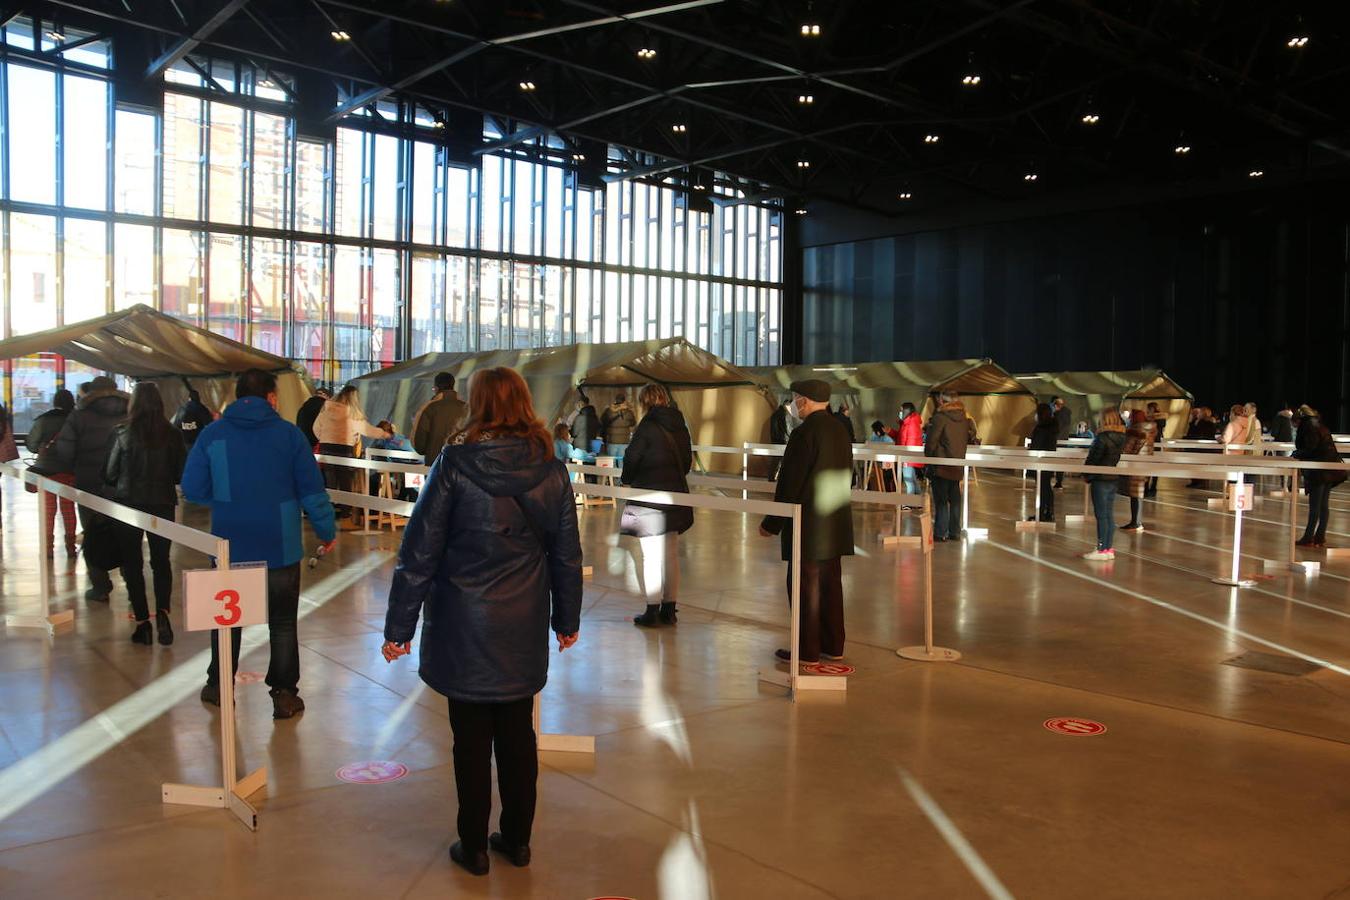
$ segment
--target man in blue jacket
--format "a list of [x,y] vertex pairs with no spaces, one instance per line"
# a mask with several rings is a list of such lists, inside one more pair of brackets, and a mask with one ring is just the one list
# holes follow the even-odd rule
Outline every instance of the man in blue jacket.
[[[236,381],[236,401],[228,406],[220,419],[203,429],[189,454],[181,484],[186,500],[212,507],[212,533],[230,541],[231,563],[264,562],[268,569],[268,617],[271,657],[266,679],[274,704],[274,719],[290,718],[305,708],[298,694],[299,666],[297,626],[300,582],[300,561],[303,555],[301,509],[307,514],[318,537],[330,549],[336,538],[335,515],[311,447],[299,428],[278,416],[276,377],[270,373],[251,368]],[[212,632],[212,657],[201,701],[219,706],[217,639]],[[232,657],[237,667],[242,629],[232,629]]]

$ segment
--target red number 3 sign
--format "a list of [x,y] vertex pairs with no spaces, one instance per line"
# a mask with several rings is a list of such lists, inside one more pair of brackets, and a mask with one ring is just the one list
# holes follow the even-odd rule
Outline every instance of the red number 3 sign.
[[224,604],[224,613],[214,616],[213,621],[218,625],[224,627],[233,626],[240,620],[242,613],[239,603],[240,597],[238,592],[231,589],[219,591],[215,596],[215,600]]
[[267,571],[264,565],[233,566],[230,570],[188,570],[183,573],[185,626],[190,631],[235,628],[264,624],[267,620]]

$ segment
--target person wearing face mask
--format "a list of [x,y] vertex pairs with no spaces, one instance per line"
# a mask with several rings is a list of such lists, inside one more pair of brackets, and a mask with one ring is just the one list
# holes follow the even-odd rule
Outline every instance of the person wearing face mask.
[[[798,610],[800,625],[799,661],[807,664],[843,658],[845,636],[843,612],[841,558],[855,553],[850,489],[853,465],[850,433],[829,409],[830,386],[822,380],[805,380],[792,383],[793,401],[802,423],[790,434],[775,494],[775,501],[801,505],[801,580]],[[782,559],[792,563],[792,519],[769,516],[760,525],[761,536],[780,535]],[[774,655],[782,661],[790,660],[790,649],[778,649]]]
[[[921,447],[924,443],[922,422],[914,403],[904,402],[899,412],[898,427],[889,432],[896,445],[903,448]],[[902,485],[904,494],[918,495],[918,471],[924,464],[907,462],[902,465]]]

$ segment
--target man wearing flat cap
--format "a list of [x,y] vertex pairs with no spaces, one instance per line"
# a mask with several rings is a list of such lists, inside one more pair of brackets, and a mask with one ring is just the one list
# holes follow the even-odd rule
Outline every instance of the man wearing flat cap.
[[[802,505],[800,624],[799,660],[804,663],[841,659],[844,652],[845,633],[842,598],[841,557],[854,554],[851,502],[852,450],[848,429],[829,411],[830,387],[826,382],[812,379],[791,383],[792,399],[801,423],[790,433],[778,476],[775,501]],[[791,562],[792,539],[790,518],[766,516],[759,530],[763,536],[780,535],[783,560]],[[778,649],[775,656],[783,660],[791,659],[789,649]]]

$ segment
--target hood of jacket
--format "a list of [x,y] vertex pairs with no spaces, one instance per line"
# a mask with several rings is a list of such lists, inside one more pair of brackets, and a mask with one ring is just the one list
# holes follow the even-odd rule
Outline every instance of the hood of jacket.
[[222,418],[237,426],[244,428],[256,428],[264,426],[279,418],[278,414],[264,398],[256,397],[246,397],[235,401],[228,406],[222,414]]
[[442,452],[441,464],[449,465],[488,494],[495,497],[510,497],[523,495],[542,482],[557,465],[556,457],[551,453],[541,458],[530,442],[523,438],[509,437],[462,444],[449,444]]
[[681,413],[672,407],[664,406],[657,406],[648,411],[643,420],[645,422],[650,421],[671,434],[677,434],[688,429]]
[[124,416],[129,406],[130,394],[114,389],[103,389],[92,391],[81,398],[76,407],[81,410],[88,410],[98,415],[105,416]]
[[964,423],[968,417],[963,404],[959,400],[942,404],[937,411],[933,414],[933,418],[942,417],[946,417],[957,423]]

